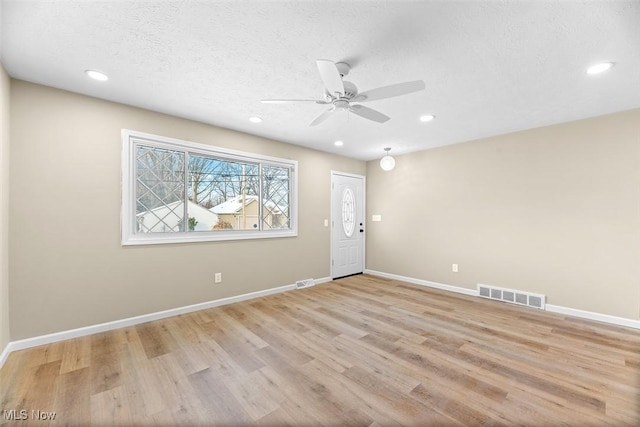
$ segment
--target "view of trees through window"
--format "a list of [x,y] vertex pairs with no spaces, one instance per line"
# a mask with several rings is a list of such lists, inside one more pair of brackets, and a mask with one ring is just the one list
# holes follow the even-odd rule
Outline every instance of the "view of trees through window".
[[184,151],[137,144],[135,148],[136,233],[152,233],[191,232],[225,230],[254,230],[289,229],[291,225],[290,205],[291,179],[291,167],[260,162],[248,162],[220,157],[207,156]]

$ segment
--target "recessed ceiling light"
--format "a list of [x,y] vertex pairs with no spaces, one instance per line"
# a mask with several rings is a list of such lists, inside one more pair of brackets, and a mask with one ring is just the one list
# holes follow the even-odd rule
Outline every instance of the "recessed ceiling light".
[[344,142],[340,140],[336,140],[334,143],[334,145],[339,147],[344,145]]
[[107,81],[109,77],[105,74],[99,71],[93,70],[85,70],[85,73],[90,77],[95,80],[102,81]]
[[427,122],[431,121],[436,117],[433,115],[424,115],[420,117],[420,121],[423,122]]
[[255,116],[249,118],[249,121],[253,123],[259,123],[263,121],[263,119],[259,117]]
[[605,63],[601,63],[590,66],[587,70],[587,74],[593,75],[595,74],[599,74],[608,70],[612,68],[615,64],[616,63],[610,62],[603,62]]

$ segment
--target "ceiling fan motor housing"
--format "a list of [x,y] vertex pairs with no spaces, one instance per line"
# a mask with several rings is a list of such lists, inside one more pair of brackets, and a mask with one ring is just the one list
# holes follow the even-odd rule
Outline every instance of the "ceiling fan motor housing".
[[344,89],[345,93],[344,97],[350,99],[354,98],[358,93],[358,89],[357,89],[356,85],[351,82],[347,81],[343,81]]
[[349,108],[349,102],[346,100],[343,99],[333,100],[333,104],[335,108],[336,109],[345,110]]

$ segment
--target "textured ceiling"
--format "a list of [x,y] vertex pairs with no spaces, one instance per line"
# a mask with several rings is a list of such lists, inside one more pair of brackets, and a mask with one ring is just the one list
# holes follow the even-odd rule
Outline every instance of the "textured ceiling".
[[[449,1],[409,2],[377,1],[305,2],[241,1],[228,2],[140,1],[65,1],[1,1],[0,59],[12,77],[102,98],[365,160],[382,157],[385,145],[397,154],[640,107],[640,1],[511,1]],[[348,77],[362,91],[395,83],[423,79],[427,90],[397,98],[374,101],[367,104],[392,118],[381,125],[343,112],[312,129],[307,124],[327,106],[314,104],[274,105],[259,103],[262,98],[319,98],[323,89],[314,60],[346,61],[353,67]],[[617,66],[603,75],[587,76],[586,66],[603,61],[615,61]],[[82,72],[90,68],[106,72],[111,80],[103,83],[92,81]],[[429,113],[437,116],[431,123],[420,123],[418,116]],[[261,124],[249,123],[248,117],[256,115],[265,119]],[[343,148],[332,145],[338,139],[345,141]]]

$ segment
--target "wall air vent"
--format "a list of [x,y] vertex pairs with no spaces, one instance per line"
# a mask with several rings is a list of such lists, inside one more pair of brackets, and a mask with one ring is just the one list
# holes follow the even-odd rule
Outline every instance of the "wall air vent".
[[477,286],[478,296],[489,299],[501,301],[519,305],[545,310],[545,297],[544,295],[504,288],[479,284]]
[[300,289],[310,287],[316,284],[313,278],[310,279],[308,279],[297,281],[296,282],[296,289]]

